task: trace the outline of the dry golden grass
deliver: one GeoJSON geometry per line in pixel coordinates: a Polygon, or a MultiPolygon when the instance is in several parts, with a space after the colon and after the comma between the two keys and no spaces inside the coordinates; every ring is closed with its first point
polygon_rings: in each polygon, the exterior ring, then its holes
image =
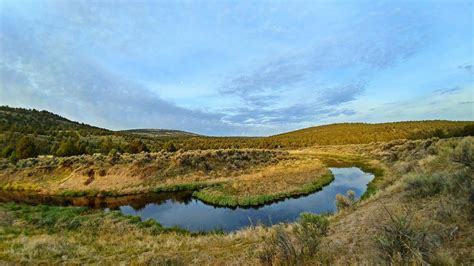
{"type": "Polygon", "coordinates": [[[0,171],[0,188],[12,190],[32,190],[44,194],[61,194],[67,192],[112,192],[116,195],[140,193],[160,189],[164,190],[178,186],[192,187],[196,185],[212,184],[230,180],[235,176],[254,172],[276,164],[281,161],[290,159],[287,153],[278,151],[247,149],[239,150],[217,150],[182,152],[172,153],[126,154],[117,159],[111,156],[95,155],[91,156],[77,156],[62,158],[43,158],[20,161],[17,166],[10,166],[0,171]]]}
{"type": "Polygon", "coordinates": [[[321,161],[302,157],[296,160],[283,161],[278,164],[263,168],[253,173],[233,177],[229,182],[224,184],[221,193],[225,194],[229,194],[237,196],[253,196],[265,194],[271,194],[283,192],[289,192],[297,189],[302,186],[313,182],[326,173],[327,169],[321,161]]]}
{"type": "Polygon", "coordinates": [[[254,255],[269,229],[257,227],[242,230],[238,232],[225,235],[211,234],[207,235],[193,236],[180,233],[167,233],[151,234],[138,226],[123,220],[119,221],[106,217],[102,218],[93,228],[81,227],[76,230],[64,230],[58,231],[31,227],[24,221],[9,217],[9,221],[1,221],[0,226],[0,260],[39,264],[54,264],[58,263],[79,264],[101,263],[112,264],[122,263],[129,264],[164,264],[168,262],[174,264],[225,264],[229,262],[236,264],[254,264],[258,262],[254,255]]]}
{"type": "MultiPolygon", "coordinates": [[[[376,245],[375,237],[379,232],[380,225],[386,224],[390,219],[385,209],[393,213],[412,213],[415,227],[426,228],[427,235],[433,245],[426,259],[431,263],[441,265],[472,265],[474,261],[474,228],[467,197],[470,187],[460,196],[452,192],[445,192],[421,198],[411,198],[407,192],[406,179],[422,174],[440,174],[451,180],[455,172],[465,170],[472,176],[472,168],[450,159],[454,151],[459,147],[460,139],[401,141],[390,143],[320,147],[292,152],[293,156],[304,158],[293,161],[282,161],[275,165],[255,168],[251,172],[223,177],[222,181],[227,183],[235,192],[250,195],[256,191],[251,184],[264,186],[261,191],[271,192],[273,184],[279,190],[288,184],[298,186],[305,180],[305,172],[318,171],[317,167],[325,167],[317,158],[322,156],[346,158],[364,157],[367,162],[384,168],[384,176],[378,185],[376,194],[330,217],[329,234],[322,239],[319,251],[303,260],[305,264],[387,264],[376,245]],[[290,180],[295,176],[300,176],[298,180],[290,180]]],[[[237,264],[254,265],[259,263],[258,256],[264,245],[264,241],[274,232],[274,228],[252,228],[225,235],[209,235],[193,236],[174,233],[151,234],[134,225],[104,218],[94,227],[86,227],[76,230],[49,230],[45,228],[32,228],[24,221],[16,219],[10,212],[0,210],[0,260],[31,263],[58,263],[66,261],[70,263],[91,263],[188,264],[207,264],[218,265],[237,264]]],[[[464,155],[472,157],[473,152],[468,150],[464,155]]],[[[473,144],[473,138],[465,138],[473,144]]],[[[391,263],[402,263],[396,260],[391,263]]]]}

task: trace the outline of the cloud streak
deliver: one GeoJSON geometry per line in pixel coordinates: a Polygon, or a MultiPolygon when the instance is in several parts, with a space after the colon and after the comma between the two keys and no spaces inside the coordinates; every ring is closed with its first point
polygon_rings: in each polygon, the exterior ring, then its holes
{"type": "Polygon", "coordinates": [[[380,113],[373,102],[398,101],[393,97],[399,94],[411,99],[418,88],[444,88],[430,92],[450,98],[464,92],[465,84],[458,81],[473,70],[472,63],[454,65],[460,77],[448,73],[432,77],[433,66],[440,65],[452,70],[452,62],[464,62],[473,49],[466,46],[466,32],[471,32],[465,21],[469,14],[457,11],[470,10],[463,4],[395,3],[390,1],[346,3],[307,2],[281,3],[243,2],[140,2],[118,1],[116,5],[87,1],[60,2],[59,1],[4,1],[0,7],[0,104],[47,109],[74,119],[113,129],[141,127],[172,128],[213,135],[270,134],[315,124],[364,118],[365,107],[369,105],[375,118],[380,113]],[[446,51],[446,58],[438,57],[439,51],[446,51]],[[416,69],[424,69],[423,73],[411,74],[416,69]]]}
{"type": "Polygon", "coordinates": [[[358,23],[354,23],[349,30],[345,29],[320,39],[315,43],[300,51],[276,57],[250,71],[242,71],[224,82],[219,91],[223,95],[231,95],[237,98],[244,107],[240,106],[232,110],[235,114],[229,116],[234,124],[246,124],[248,120],[254,123],[295,123],[310,119],[317,122],[318,118],[326,118],[334,114],[350,116],[356,112],[339,106],[356,100],[363,94],[370,79],[378,72],[396,65],[404,59],[414,55],[426,45],[426,39],[429,34],[428,27],[429,20],[408,27],[400,21],[414,21],[418,15],[411,10],[393,12],[375,13],[365,19],[360,19],[358,23]],[[280,106],[287,96],[292,91],[303,94],[300,98],[296,99],[285,107],[280,106]],[[400,19],[395,22],[395,15],[400,19]]]}

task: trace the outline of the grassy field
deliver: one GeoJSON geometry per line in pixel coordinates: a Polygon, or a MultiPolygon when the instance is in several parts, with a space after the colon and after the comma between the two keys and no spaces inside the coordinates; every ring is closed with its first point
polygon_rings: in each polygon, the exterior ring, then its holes
{"type": "Polygon", "coordinates": [[[259,226],[247,228],[231,233],[191,233],[178,228],[163,228],[159,223],[117,213],[76,207],[31,206],[12,203],[0,203],[0,262],[41,263],[103,263],[112,264],[121,263],[181,265],[194,264],[253,264],[276,265],[337,264],[428,264],[441,265],[474,264],[474,185],[474,137],[464,137],[472,133],[472,122],[426,121],[377,124],[338,124],[311,128],[265,138],[219,138],[196,136],[187,133],[149,130],[128,132],[114,132],[74,122],[50,113],[1,107],[0,117],[6,124],[2,125],[0,136],[3,157],[0,161],[0,188],[5,191],[25,191],[35,194],[69,196],[98,196],[134,195],[149,192],[191,190],[195,197],[212,204],[226,206],[254,206],[316,191],[334,179],[327,168],[356,166],[375,175],[361,200],[357,201],[350,192],[335,197],[338,212],[330,215],[303,214],[296,223],[280,224],[267,228],[259,226]],[[48,154],[61,154],[67,147],[82,155],[70,156],[52,156],[48,154]],[[32,151],[30,144],[41,149],[32,151]]]}
{"type": "Polygon", "coordinates": [[[78,156],[58,158],[25,159],[15,165],[9,164],[0,174],[0,189],[11,191],[24,191],[46,195],[81,196],[118,196],[149,192],[178,191],[182,190],[195,191],[194,196],[205,202],[221,206],[254,206],[294,196],[304,195],[320,189],[333,180],[333,176],[322,161],[316,157],[302,156],[284,151],[244,149],[242,150],[220,150],[192,151],[172,153],[130,154],[117,157],[96,155],[92,156],[78,156]]]}
{"type": "Polygon", "coordinates": [[[220,233],[192,234],[176,229],[164,229],[155,222],[148,221],[142,222],[137,218],[124,216],[116,212],[105,212],[73,207],[28,206],[16,204],[0,204],[0,257],[2,261],[59,263],[63,262],[76,263],[116,263],[167,264],[175,265],[188,264],[271,264],[276,265],[329,263],[333,264],[362,263],[406,263],[443,265],[470,264],[474,263],[474,229],[471,223],[474,219],[473,188],[473,171],[474,137],[441,140],[435,139],[420,141],[398,141],[378,144],[331,146],[299,151],[297,156],[320,157],[326,153],[326,157],[346,165],[351,158],[361,166],[368,163],[384,170],[375,186],[376,190],[367,199],[342,206],[337,213],[324,217],[304,214],[298,223],[275,225],[269,228],[253,227],[227,234],[220,233]]]}
{"type": "Polygon", "coordinates": [[[240,176],[234,178],[230,181],[217,186],[210,187],[194,192],[193,196],[205,202],[221,206],[254,206],[279,200],[294,196],[309,194],[320,189],[325,185],[329,184],[334,178],[331,173],[320,160],[302,157],[304,158],[295,157],[299,159],[285,161],[273,166],[266,168],[259,172],[240,176]]]}
{"type": "Polygon", "coordinates": [[[5,164],[0,172],[0,187],[6,190],[28,190],[43,194],[76,196],[101,194],[106,195],[122,195],[156,191],[193,190],[218,183],[227,182],[240,176],[260,172],[284,161],[296,161],[286,152],[278,151],[246,149],[248,150],[218,150],[181,152],[171,153],[166,152],[116,155],[109,156],[97,155],[88,155],[59,158],[53,157],[47,157],[21,160],[15,165],[9,163],[5,164]]]}
{"type": "Polygon", "coordinates": [[[313,152],[244,149],[238,150],[224,150],[191,151],[172,153],[129,154],[118,156],[78,156],[58,158],[25,159],[14,165],[10,164],[0,172],[0,188],[9,191],[24,191],[46,195],[79,196],[115,196],[136,194],[150,192],[177,191],[185,190],[194,192],[194,197],[211,204],[222,206],[255,206],[291,197],[304,195],[319,190],[334,179],[327,166],[357,166],[368,172],[374,173],[377,178],[370,184],[367,196],[376,189],[375,182],[384,175],[378,165],[359,156],[351,155],[318,154],[313,152]]]}

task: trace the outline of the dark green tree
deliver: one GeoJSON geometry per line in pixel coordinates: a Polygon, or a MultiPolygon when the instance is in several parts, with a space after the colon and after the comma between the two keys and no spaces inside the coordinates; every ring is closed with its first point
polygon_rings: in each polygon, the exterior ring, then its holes
{"type": "Polygon", "coordinates": [[[16,156],[18,159],[22,159],[32,157],[36,157],[37,153],[36,147],[34,142],[33,139],[27,136],[23,136],[17,141],[16,146],[16,156]]]}
{"type": "Polygon", "coordinates": [[[69,139],[62,142],[56,152],[56,155],[59,156],[72,156],[78,154],[77,148],[74,142],[74,141],[69,139]]]}
{"type": "Polygon", "coordinates": [[[134,153],[149,152],[149,150],[145,143],[138,139],[133,139],[129,144],[129,151],[130,153],[134,153]]]}
{"type": "Polygon", "coordinates": [[[173,142],[170,141],[166,143],[165,144],[163,148],[165,151],[170,152],[176,152],[177,150],[177,149],[173,142]]]}

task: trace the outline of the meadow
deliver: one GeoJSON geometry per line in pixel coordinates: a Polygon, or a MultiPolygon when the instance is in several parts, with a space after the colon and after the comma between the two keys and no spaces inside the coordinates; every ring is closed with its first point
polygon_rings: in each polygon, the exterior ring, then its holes
{"type": "MultiPolygon", "coordinates": [[[[35,156],[12,160],[10,155],[0,160],[0,186],[3,192],[26,192],[34,194],[76,197],[84,196],[101,197],[184,190],[194,192],[193,197],[217,206],[255,206],[317,191],[333,179],[328,167],[357,167],[375,175],[361,199],[356,199],[351,191],[335,196],[337,212],[325,214],[302,213],[297,222],[276,224],[268,227],[256,224],[230,233],[220,231],[192,232],[179,228],[162,226],[158,221],[125,215],[120,212],[72,206],[61,207],[8,202],[0,202],[0,258],[1,262],[82,264],[87,263],[125,263],[171,265],[204,264],[316,265],[321,264],[418,264],[453,265],[474,263],[474,185],[474,137],[468,135],[473,122],[454,122],[438,121],[393,123],[391,133],[387,134],[387,124],[363,125],[342,124],[316,128],[265,138],[222,138],[222,147],[216,147],[219,138],[196,136],[152,136],[149,131],[135,133],[111,132],[73,123],[74,130],[60,118],[48,113],[49,121],[59,127],[43,128],[46,132],[20,132],[9,127],[1,134],[28,138],[40,147],[37,140],[54,131],[79,134],[81,140],[107,138],[138,141],[147,148],[137,153],[118,149],[101,153],[96,150],[77,155],[61,156],[36,150],[35,156]],[[363,132],[367,139],[358,138],[357,133],[345,138],[338,134],[342,127],[352,132],[363,132]],[[321,132],[330,128],[335,138],[325,140],[321,132]],[[273,137],[278,147],[260,148],[261,143],[272,142],[273,137]],[[195,143],[191,149],[186,149],[186,143],[195,143]],[[84,132],[98,131],[87,137],[84,132]]],[[[4,137],[2,146],[14,145],[13,150],[22,151],[21,146],[4,137]]],[[[61,139],[55,135],[48,140],[53,144],[61,139]]],[[[20,111],[31,117],[38,117],[35,112],[20,111]]]]}

